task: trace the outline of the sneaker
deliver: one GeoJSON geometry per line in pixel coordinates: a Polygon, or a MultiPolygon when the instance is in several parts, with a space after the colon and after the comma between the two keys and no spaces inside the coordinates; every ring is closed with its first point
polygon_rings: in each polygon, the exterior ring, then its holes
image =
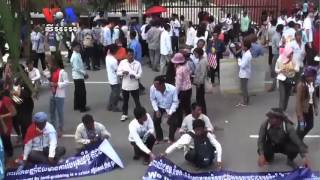
{"type": "Polygon", "coordinates": [[[291,167],[293,169],[299,168],[298,167],[298,166],[293,160],[287,159],[287,165],[291,167]]]}
{"type": "Polygon", "coordinates": [[[122,115],[120,120],[122,121],[126,121],[128,118],[128,116],[126,115],[122,115]]]}

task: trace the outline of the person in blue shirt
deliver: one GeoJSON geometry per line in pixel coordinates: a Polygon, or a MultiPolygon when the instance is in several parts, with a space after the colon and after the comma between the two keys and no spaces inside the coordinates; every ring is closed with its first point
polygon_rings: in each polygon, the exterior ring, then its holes
{"type": "Polygon", "coordinates": [[[136,38],[137,33],[135,32],[137,31],[130,31],[130,37],[131,41],[129,47],[131,49],[134,51],[134,59],[140,62],[141,64],[142,60],[142,49],[140,43],[136,38]]]}

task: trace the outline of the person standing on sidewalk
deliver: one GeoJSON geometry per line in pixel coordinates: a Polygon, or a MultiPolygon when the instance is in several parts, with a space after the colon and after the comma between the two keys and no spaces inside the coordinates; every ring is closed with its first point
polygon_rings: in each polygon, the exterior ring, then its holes
{"type": "Polygon", "coordinates": [[[50,84],[52,95],[50,99],[50,122],[55,128],[58,132],[58,137],[61,137],[63,132],[64,120],[64,102],[66,95],[66,87],[68,84],[68,77],[67,73],[64,69],[60,69],[57,65],[56,61],[52,58],[49,62],[49,67],[51,72],[50,83],[50,84]],[[57,124],[56,117],[56,112],[57,110],[59,122],[57,124]]]}
{"type": "Polygon", "coordinates": [[[117,112],[121,112],[121,110],[117,107],[120,96],[120,83],[117,75],[118,63],[117,58],[116,60],[115,56],[118,50],[118,46],[114,44],[111,44],[109,47],[109,51],[106,57],[105,61],[108,79],[109,83],[111,87],[111,91],[109,99],[109,101],[107,109],[110,111],[117,112]]]}
{"type": "Polygon", "coordinates": [[[272,57],[273,57],[271,66],[271,70],[272,85],[268,91],[269,92],[270,92],[274,91],[276,87],[277,81],[276,77],[277,75],[275,71],[275,67],[277,60],[279,57],[279,51],[282,34],[284,27],[282,24],[278,24],[276,28],[276,32],[272,38],[272,43],[271,41],[272,47],[272,57]]]}
{"type": "Polygon", "coordinates": [[[160,61],[160,73],[161,75],[165,75],[166,71],[166,67],[169,61],[170,61],[170,57],[172,53],[172,45],[170,36],[169,31],[170,33],[170,26],[169,24],[165,24],[164,26],[164,30],[161,34],[160,43],[160,52],[161,56],[160,61]]]}
{"type": "Polygon", "coordinates": [[[181,25],[179,21],[178,16],[177,14],[172,14],[172,20],[170,22],[171,27],[172,31],[171,41],[172,43],[172,48],[175,53],[177,53],[179,50],[179,41],[181,25]]]}
{"type": "Polygon", "coordinates": [[[161,126],[161,121],[164,114],[168,118],[167,122],[169,126],[169,143],[170,143],[174,142],[174,136],[177,129],[176,122],[176,111],[178,107],[179,103],[176,87],[172,85],[165,83],[165,78],[162,76],[157,76],[154,80],[154,84],[151,86],[150,91],[150,98],[151,102],[154,112],[154,119],[153,117],[155,127],[157,143],[159,143],[164,140],[163,139],[163,132],[161,126]]]}
{"type": "Polygon", "coordinates": [[[44,46],[45,40],[45,36],[44,36],[42,28],[40,26],[36,26],[35,28],[35,32],[33,32],[31,33],[32,51],[36,53],[35,54],[33,61],[34,63],[34,67],[38,68],[38,62],[40,58],[42,69],[43,70],[47,69],[46,68],[45,57],[45,44],[44,46]]]}
{"type": "Polygon", "coordinates": [[[131,48],[127,50],[128,54],[127,59],[120,62],[119,66],[117,70],[117,75],[121,77],[122,77],[122,88],[123,102],[123,106],[122,111],[123,109],[123,114],[121,117],[121,121],[124,121],[128,119],[128,107],[129,95],[130,93],[132,97],[134,100],[136,108],[140,106],[139,95],[139,80],[142,74],[142,68],[140,62],[134,59],[134,52],[131,48]]]}
{"type": "Polygon", "coordinates": [[[149,50],[149,54],[151,63],[151,67],[155,72],[159,72],[158,67],[160,59],[160,43],[161,31],[159,27],[160,25],[159,21],[151,21],[151,26],[152,26],[147,33],[147,39],[149,50]]]}
{"type": "Polygon", "coordinates": [[[317,71],[311,67],[307,67],[304,71],[303,76],[302,76],[300,81],[297,86],[296,105],[296,110],[298,122],[297,132],[299,137],[303,139],[306,134],[313,128],[314,122],[314,115],[318,116],[318,98],[316,95],[316,89],[314,84],[317,73],[317,71]]]}
{"type": "Polygon", "coordinates": [[[248,81],[251,77],[251,63],[252,57],[250,49],[251,47],[251,41],[246,39],[245,39],[242,46],[244,53],[241,59],[239,57],[238,62],[238,64],[240,68],[239,73],[240,82],[243,99],[243,102],[238,104],[237,106],[247,106],[249,103],[248,83],[248,81]]]}
{"type": "Polygon", "coordinates": [[[90,108],[86,106],[86,94],[85,79],[89,78],[87,73],[86,73],[82,58],[81,57],[80,51],[81,47],[80,43],[79,43],[75,41],[72,43],[73,53],[70,60],[72,67],[72,75],[74,82],[75,89],[74,92],[74,110],[78,110],[81,112],[85,112],[90,110],[90,108]]]}

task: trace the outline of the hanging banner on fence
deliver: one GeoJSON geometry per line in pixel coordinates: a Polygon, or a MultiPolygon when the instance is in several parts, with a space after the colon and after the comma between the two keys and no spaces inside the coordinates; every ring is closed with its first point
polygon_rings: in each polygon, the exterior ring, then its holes
{"type": "Polygon", "coordinates": [[[309,169],[304,168],[298,169],[294,171],[288,172],[274,172],[252,173],[240,173],[228,171],[209,172],[199,173],[191,173],[177,166],[172,162],[167,159],[163,158],[159,158],[151,162],[144,176],[143,175],[143,180],[173,180],[171,179],[178,180],[220,180],[224,179],[233,180],[254,180],[258,179],[279,180],[296,180],[307,179],[311,180],[320,179],[319,173],[314,173],[309,169]]]}
{"type": "Polygon", "coordinates": [[[78,153],[74,156],[68,158],[64,161],[55,166],[51,166],[42,164],[36,165],[30,168],[19,171],[18,172],[13,170],[6,172],[5,180],[37,179],[42,180],[51,179],[63,179],[94,175],[109,172],[119,167],[123,168],[123,164],[121,160],[108,141],[104,140],[102,143],[89,146],[78,153]]]}

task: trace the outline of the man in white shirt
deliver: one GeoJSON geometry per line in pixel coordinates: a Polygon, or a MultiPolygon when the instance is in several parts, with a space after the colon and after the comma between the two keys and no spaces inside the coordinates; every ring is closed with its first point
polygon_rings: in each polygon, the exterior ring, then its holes
{"type": "Polygon", "coordinates": [[[134,154],[133,158],[134,160],[138,160],[141,156],[144,156],[144,165],[148,165],[151,159],[152,161],[155,157],[156,156],[152,153],[152,149],[154,144],[156,140],[154,136],[154,125],[150,115],[146,113],[146,112],[145,108],[141,107],[136,107],[134,110],[134,114],[135,118],[129,124],[129,138],[128,136],[129,141],[133,147],[134,149],[134,154]]]}
{"type": "Polygon", "coordinates": [[[151,102],[154,112],[154,122],[156,134],[157,142],[155,143],[159,143],[164,140],[163,139],[163,132],[161,126],[162,117],[165,115],[167,118],[167,122],[169,126],[169,143],[175,142],[174,141],[174,137],[175,133],[178,128],[178,123],[176,119],[176,112],[179,102],[176,87],[170,84],[165,83],[165,80],[163,76],[157,76],[154,80],[154,84],[151,86],[150,91],[150,98],[151,102]]]}
{"type": "Polygon", "coordinates": [[[190,48],[192,48],[194,44],[194,39],[196,35],[196,31],[193,26],[192,21],[189,21],[188,27],[186,35],[186,45],[190,48]]]}
{"type": "Polygon", "coordinates": [[[268,44],[269,52],[268,61],[270,68],[272,64],[273,55],[272,50],[272,39],[273,37],[276,33],[276,26],[277,22],[274,18],[272,21],[271,19],[271,27],[269,27],[267,31],[268,31],[267,34],[268,34],[266,39],[268,44]]]}
{"type": "Polygon", "coordinates": [[[293,50],[293,60],[297,63],[298,63],[300,68],[300,72],[302,72],[304,65],[304,61],[303,63],[306,53],[305,49],[305,45],[302,41],[302,31],[297,31],[295,34],[295,40],[290,43],[290,45],[293,50]]]}
{"type": "Polygon", "coordinates": [[[221,170],[222,166],[222,150],[221,145],[216,139],[214,135],[206,132],[205,127],[205,122],[200,119],[193,121],[193,131],[192,131],[181,136],[179,140],[167,148],[163,154],[164,157],[168,155],[177,149],[184,147],[185,152],[184,155],[185,159],[200,168],[205,168],[212,165],[213,161],[215,157],[215,150],[217,153],[217,170],[221,170]]]}
{"type": "Polygon", "coordinates": [[[128,49],[127,52],[127,59],[121,61],[117,70],[117,75],[121,77],[122,77],[122,85],[123,105],[122,109],[123,111],[123,116],[122,114],[120,121],[124,121],[128,119],[128,107],[129,95],[131,94],[132,98],[134,99],[135,105],[136,107],[140,106],[139,95],[139,79],[141,78],[142,72],[142,68],[140,62],[134,59],[134,52],[132,49],[128,49]]]}
{"type": "Polygon", "coordinates": [[[85,114],[82,118],[82,123],[80,123],[77,127],[75,134],[75,139],[76,143],[80,146],[77,148],[81,149],[90,144],[99,142],[103,140],[103,139],[107,139],[111,137],[111,135],[106,129],[104,125],[100,123],[95,121],[92,116],[93,115],[85,114]]]}
{"type": "Polygon", "coordinates": [[[160,52],[161,56],[160,61],[160,73],[161,75],[165,75],[166,73],[166,66],[169,61],[170,61],[170,57],[172,54],[172,46],[170,34],[169,35],[170,30],[170,26],[169,24],[165,24],[164,27],[165,30],[161,33],[160,44],[160,52]]]}
{"type": "Polygon", "coordinates": [[[251,63],[252,57],[250,49],[251,47],[251,41],[247,40],[244,40],[243,45],[242,44],[244,53],[241,59],[239,57],[238,62],[238,64],[240,68],[239,72],[239,76],[240,80],[242,94],[243,98],[243,102],[236,105],[237,106],[247,106],[249,103],[248,83],[248,81],[251,77],[251,63]]]}
{"type": "Polygon", "coordinates": [[[37,112],[33,117],[33,124],[29,126],[24,142],[25,143],[23,157],[23,165],[26,165],[27,163],[36,164],[40,163],[51,164],[56,164],[59,160],[66,152],[65,148],[57,146],[57,135],[56,131],[53,126],[49,123],[47,121],[48,118],[46,113],[42,112],[37,112]]]}
{"type": "Polygon", "coordinates": [[[106,57],[105,61],[108,79],[109,83],[111,87],[111,91],[109,99],[109,101],[107,109],[110,111],[117,112],[121,112],[121,110],[117,107],[120,96],[120,83],[117,75],[118,63],[117,59],[114,57],[116,53],[118,50],[118,46],[114,44],[111,44],[109,47],[109,51],[106,57]]]}
{"type": "Polygon", "coordinates": [[[204,121],[205,123],[205,130],[208,132],[213,133],[214,128],[213,127],[211,123],[209,117],[202,113],[202,109],[201,105],[197,103],[193,103],[191,106],[192,111],[191,114],[187,115],[184,119],[182,123],[181,127],[179,131],[182,134],[186,133],[193,130],[193,129],[192,125],[195,120],[199,119],[204,121]]]}
{"type": "Polygon", "coordinates": [[[33,67],[33,63],[30,61],[29,60],[26,64],[27,66],[26,70],[28,74],[28,76],[34,86],[36,83],[40,83],[40,79],[41,77],[40,72],[37,68],[33,67]]]}
{"type": "Polygon", "coordinates": [[[293,41],[295,37],[295,23],[292,21],[291,20],[288,24],[288,26],[283,32],[283,36],[282,36],[286,41],[287,42],[289,43],[293,41]]]}
{"type": "Polygon", "coordinates": [[[170,23],[172,30],[172,48],[174,52],[178,52],[179,50],[179,37],[181,25],[178,19],[178,15],[177,14],[173,14],[172,17],[172,19],[170,23]]]}
{"type": "Polygon", "coordinates": [[[35,56],[33,60],[34,62],[34,67],[38,68],[38,63],[39,59],[40,59],[42,67],[42,70],[44,70],[46,69],[45,56],[45,45],[44,47],[45,40],[45,36],[44,36],[42,31],[43,31],[41,27],[40,26],[36,26],[35,28],[35,32],[32,32],[31,35],[32,49],[35,53],[35,56]]]}
{"type": "Polygon", "coordinates": [[[307,37],[308,46],[311,48],[312,48],[313,36],[312,24],[314,15],[313,12],[310,12],[306,18],[305,19],[303,23],[303,29],[305,30],[307,37]]]}

